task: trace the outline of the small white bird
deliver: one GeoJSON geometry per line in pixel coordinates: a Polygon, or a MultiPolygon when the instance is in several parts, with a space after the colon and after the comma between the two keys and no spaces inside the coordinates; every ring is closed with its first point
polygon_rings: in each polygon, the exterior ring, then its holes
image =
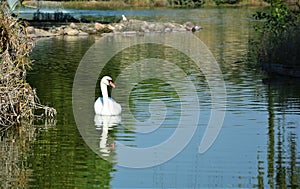
{"type": "Polygon", "coordinates": [[[128,21],[128,19],[124,16],[126,15],[122,15],[122,21],[128,21]]]}

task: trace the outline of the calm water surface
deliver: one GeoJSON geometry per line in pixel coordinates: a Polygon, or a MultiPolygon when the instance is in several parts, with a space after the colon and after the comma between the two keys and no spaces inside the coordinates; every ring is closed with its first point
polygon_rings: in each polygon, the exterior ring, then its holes
{"type": "MultiPolygon", "coordinates": [[[[94,132],[90,139],[98,150],[102,157],[93,152],[84,141],[77,128],[72,109],[72,86],[77,67],[85,53],[96,41],[95,37],[76,38],[71,37],[44,39],[39,40],[32,54],[34,65],[28,76],[29,82],[36,89],[42,103],[57,108],[58,116],[55,121],[49,121],[45,126],[38,122],[34,128],[28,127],[30,134],[25,134],[21,131],[10,131],[14,134],[3,134],[0,141],[1,165],[0,183],[3,188],[163,188],[294,188],[300,187],[300,153],[299,143],[300,87],[295,79],[281,78],[269,78],[258,69],[250,68],[247,58],[249,36],[251,32],[250,17],[254,10],[238,9],[202,9],[200,10],[181,10],[167,11],[167,15],[157,14],[153,11],[139,12],[130,16],[150,20],[156,20],[184,22],[192,20],[203,26],[205,30],[194,34],[208,46],[218,62],[223,74],[227,92],[226,116],[219,136],[209,150],[203,154],[198,154],[198,148],[204,132],[210,118],[211,104],[210,92],[204,75],[192,61],[172,48],[156,45],[141,45],[126,49],[112,58],[99,75],[109,74],[114,78],[133,62],[147,58],[160,58],[175,63],[188,75],[195,85],[200,106],[200,117],[198,127],[188,146],[174,158],[164,163],[153,167],[140,169],[125,168],[117,165],[116,144],[120,143],[134,147],[148,147],[159,144],[171,136],[177,126],[180,116],[180,104],[182,100],[171,86],[159,79],[147,80],[137,83],[130,93],[130,111],[138,121],[146,121],[151,117],[149,106],[153,100],[161,100],[156,104],[161,110],[165,108],[166,118],[162,126],[147,134],[138,133],[137,124],[126,115],[122,115],[122,121],[114,120],[115,124],[103,125],[99,117],[87,116],[87,128],[92,128],[94,132]],[[109,157],[116,160],[111,162],[104,159],[109,157]]],[[[101,91],[95,83],[95,93],[97,97],[101,91]]],[[[139,79],[138,70],[130,77],[139,79]]],[[[120,93],[123,89],[115,88],[116,93],[120,93]]],[[[122,98],[118,102],[123,103],[122,98]]]]}

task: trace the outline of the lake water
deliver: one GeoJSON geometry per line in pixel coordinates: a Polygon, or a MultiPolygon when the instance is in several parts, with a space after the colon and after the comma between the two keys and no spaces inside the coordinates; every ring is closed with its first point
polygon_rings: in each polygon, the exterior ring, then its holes
{"type": "MultiPolygon", "coordinates": [[[[147,20],[175,21],[181,23],[188,21],[193,21],[204,27],[203,31],[193,34],[208,47],[217,62],[226,87],[226,97],[212,94],[211,83],[222,83],[218,75],[207,75],[205,71],[206,67],[199,68],[193,59],[175,48],[157,43],[136,44],[119,51],[103,66],[101,58],[115,50],[110,46],[117,40],[109,38],[107,42],[94,37],[59,37],[39,40],[32,53],[33,68],[28,74],[29,83],[35,88],[42,103],[56,108],[58,114],[56,120],[48,120],[46,124],[36,121],[33,127],[25,124],[23,129],[12,130],[2,134],[0,142],[1,165],[0,182],[2,188],[276,188],[300,188],[300,155],[299,140],[300,122],[300,87],[297,79],[287,78],[271,78],[257,68],[247,58],[249,36],[253,32],[251,15],[256,10],[248,9],[210,9],[188,10],[177,10],[133,11],[127,16],[147,20]],[[93,113],[93,101],[100,95],[99,80],[104,75],[111,75],[116,81],[117,87],[112,90],[112,96],[124,107],[121,117],[95,117],[93,113]],[[222,121],[222,112],[226,113],[219,132],[215,130],[216,138],[204,153],[199,153],[199,147],[210,122],[216,120],[222,121]],[[79,83],[82,88],[75,89],[75,93],[81,92],[82,98],[74,98],[74,78],[78,76],[77,68],[80,64],[84,69],[79,83]],[[161,148],[177,132],[183,136],[187,130],[193,133],[185,139],[177,137],[168,148],[161,148]],[[226,107],[220,106],[217,116],[212,117],[212,110],[219,106],[215,102],[226,103],[226,107]],[[100,61],[98,67],[89,66],[90,61],[100,61]],[[123,150],[137,149],[138,154],[130,154],[123,150]],[[99,51],[105,45],[107,51],[99,51]],[[96,56],[84,56],[86,52],[96,56]],[[156,151],[150,151],[151,147],[155,147],[156,151]],[[86,85],[91,80],[92,85],[86,85]],[[96,72],[97,78],[92,77],[96,72]]],[[[186,41],[181,41],[184,47],[186,41]]]]}

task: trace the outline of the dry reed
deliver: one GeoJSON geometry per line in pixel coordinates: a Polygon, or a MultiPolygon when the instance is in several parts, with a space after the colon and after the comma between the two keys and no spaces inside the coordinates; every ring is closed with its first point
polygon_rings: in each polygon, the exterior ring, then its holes
{"type": "Polygon", "coordinates": [[[55,109],[49,108],[41,105],[39,102],[34,89],[26,82],[26,70],[30,68],[31,62],[29,58],[29,54],[34,46],[33,40],[27,35],[26,28],[18,22],[17,18],[13,17],[7,9],[5,4],[1,4],[0,17],[0,131],[21,123],[21,120],[30,120],[34,118],[34,110],[38,108],[47,109],[49,116],[56,114],[55,109]]]}

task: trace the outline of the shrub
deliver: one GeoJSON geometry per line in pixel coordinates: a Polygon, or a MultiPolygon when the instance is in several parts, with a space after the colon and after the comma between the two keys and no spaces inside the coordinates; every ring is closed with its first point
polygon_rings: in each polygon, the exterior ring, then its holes
{"type": "Polygon", "coordinates": [[[173,7],[186,7],[195,8],[200,7],[205,3],[204,0],[169,0],[169,4],[173,7]]]}
{"type": "Polygon", "coordinates": [[[300,35],[299,33],[300,29],[300,25],[297,16],[299,15],[297,10],[292,10],[281,0],[272,1],[271,6],[265,10],[257,12],[254,16],[255,19],[264,21],[254,27],[259,33],[259,41],[257,41],[257,57],[258,63],[268,63],[285,64],[294,65],[299,64],[299,57],[298,53],[300,50],[300,43],[299,45],[300,35]]]}
{"type": "Polygon", "coordinates": [[[226,4],[236,4],[240,2],[242,0],[212,0],[217,4],[215,5],[226,4]]]}

